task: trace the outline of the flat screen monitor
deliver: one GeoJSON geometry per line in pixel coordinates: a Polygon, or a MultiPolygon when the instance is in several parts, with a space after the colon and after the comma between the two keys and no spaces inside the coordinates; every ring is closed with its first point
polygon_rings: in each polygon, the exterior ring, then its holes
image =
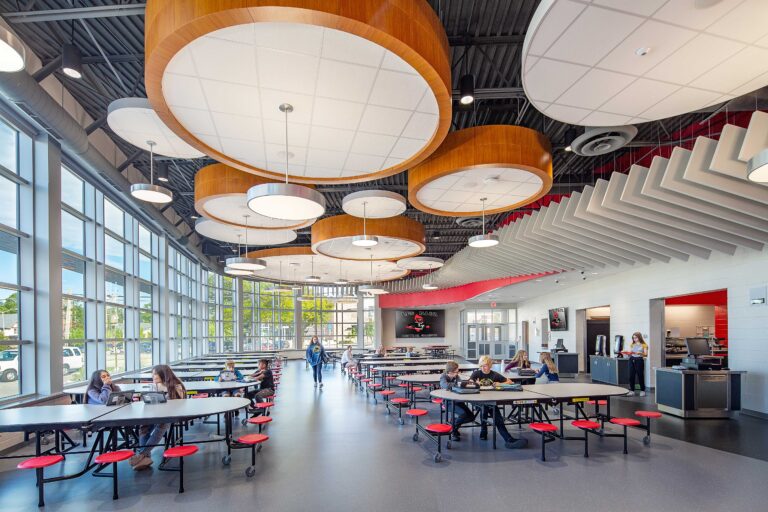
{"type": "Polygon", "coordinates": [[[549,309],[549,323],[550,331],[568,331],[567,320],[567,308],[561,307],[559,308],[549,309]]]}
{"type": "Polygon", "coordinates": [[[692,338],[686,338],[685,343],[686,341],[687,350],[688,354],[692,356],[700,356],[704,355],[708,356],[712,354],[711,353],[708,341],[706,338],[692,338]]]}
{"type": "Polygon", "coordinates": [[[395,338],[445,338],[445,310],[396,310],[395,338]]]}

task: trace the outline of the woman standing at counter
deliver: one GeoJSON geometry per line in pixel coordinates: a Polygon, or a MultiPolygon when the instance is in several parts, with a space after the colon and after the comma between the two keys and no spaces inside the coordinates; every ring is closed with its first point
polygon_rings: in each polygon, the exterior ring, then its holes
{"type": "Polygon", "coordinates": [[[639,396],[646,396],[644,372],[645,366],[645,358],[647,357],[648,347],[640,332],[635,332],[632,336],[632,342],[629,353],[629,372],[630,392],[635,394],[635,380],[639,380],[640,390],[639,396]]]}

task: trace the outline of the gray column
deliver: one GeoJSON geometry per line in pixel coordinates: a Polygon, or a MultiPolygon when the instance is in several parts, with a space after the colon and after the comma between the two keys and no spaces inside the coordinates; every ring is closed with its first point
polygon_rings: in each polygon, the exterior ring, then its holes
{"type": "Polygon", "coordinates": [[[234,351],[237,352],[242,352],[244,345],[243,320],[243,280],[238,277],[235,281],[235,309],[234,307],[236,337],[234,351]]]}

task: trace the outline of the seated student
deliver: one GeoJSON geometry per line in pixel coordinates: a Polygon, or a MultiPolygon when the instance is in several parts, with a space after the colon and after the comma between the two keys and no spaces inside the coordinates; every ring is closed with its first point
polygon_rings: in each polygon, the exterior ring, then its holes
{"type": "MultiPolygon", "coordinates": [[[[463,424],[473,422],[475,416],[464,402],[454,402],[454,416],[452,424],[453,428],[451,435],[451,441],[461,441],[459,427],[463,424]],[[460,413],[458,417],[455,413],[457,408],[460,413]]],[[[449,361],[440,379],[440,389],[450,390],[453,387],[458,385],[461,381],[459,374],[459,365],[454,361],[449,361]]]]}
{"type": "Polygon", "coordinates": [[[221,370],[220,374],[216,377],[216,381],[221,382],[225,382],[238,381],[243,379],[243,375],[240,371],[235,369],[235,360],[226,360],[225,368],[221,370]]]}
{"type": "Polygon", "coordinates": [[[357,362],[354,358],[352,352],[352,348],[350,344],[343,353],[341,359],[341,365],[342,369],[349,370],[353,370],[357,367],[357,362]]]}
{"type": "MultiPolygon", "coordinates": [[[[151,452],[154,446],[158,444],[169,427],[169,424],[157,424],[155,425],[142,425],[139,430],[139,448],[136,454],[128,462],[137,470],[142,470],[150,467],[152,464],[151,452]]],[[[152,371],[153,382],[159,391],[164,392],[169,400],[174,399],[182,399],[186,398],[186,390],[182,382],[168,365],[156,365],[152,371]]]]}
{"type": "Polygon", "coordinates": [[[542,365],[538,372],[535,374],[537,379],[545,375],[546,375],[548,379],[548,383],[559,382],[558,369],[554,362],[550,353],[546,352],[542,352],[540,356],[540,361],[542,365]]]}
{"type": "MultiPolygon", "coordinates": [[[[495,383],[511,383],[511,380],[492,370],[493,361],[491,357],[487,355],[482,355],[479,360],[479,364],[480,368],[472,373],[469,380],[474,382],[481,386],[493,385],[495,383]]],[[[505,447],[509,449],[515,449],[527,446],[527,440],[523,438],[517,439],[511,436],[504,423],[504,417],[497,407],[495,412],[490,406],[483,406],[483,416],[492,415],[494,419],[494,423],[497,430],[505,442],[505,447]]],[[[487,426],[485,421],[481,421],[481,426],[480,439],[483,440],[487,439],[487,426]]]]}
{"type": "Polygon", "coordinates": [[[260,359],[258,370],[249,376],[253,380],[260,383],[259,390],[246,393],[245,397],[251,401],[252,406],[274,395],[274,380],[272,371],[269,367],[270,363],[269,359],[260,359]]]}
{"type": "Polygon", "coordinates": [[[110,374],[105,370],[97,370],[93,372],[88,384],[84,399],[84,403],[101,405],[105,404],[111,392],[118,392],[122,389],[116,384],[113,384],[110,374]]]}
{"type": "Polygon", "coordinates": [[[524,350],[519,350],[511,360],[505,367],[503,371],[506,373],[515,368],[522,369],[527,369],[531,368],[531,365],[528,356],[527,352],[524,350]]]}

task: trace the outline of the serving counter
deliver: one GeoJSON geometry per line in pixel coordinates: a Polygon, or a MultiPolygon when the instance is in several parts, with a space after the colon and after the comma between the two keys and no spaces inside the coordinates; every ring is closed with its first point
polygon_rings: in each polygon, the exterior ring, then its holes
{"type": "Polygon", "coordinates": [[[666,367],[655,368],[656,376],[656,402],[660,411],[684,418],[728,418],[733,412],[741,409],[741,378],[745,372],[741,371],[721,370],[679,370],[666,367]]]}

